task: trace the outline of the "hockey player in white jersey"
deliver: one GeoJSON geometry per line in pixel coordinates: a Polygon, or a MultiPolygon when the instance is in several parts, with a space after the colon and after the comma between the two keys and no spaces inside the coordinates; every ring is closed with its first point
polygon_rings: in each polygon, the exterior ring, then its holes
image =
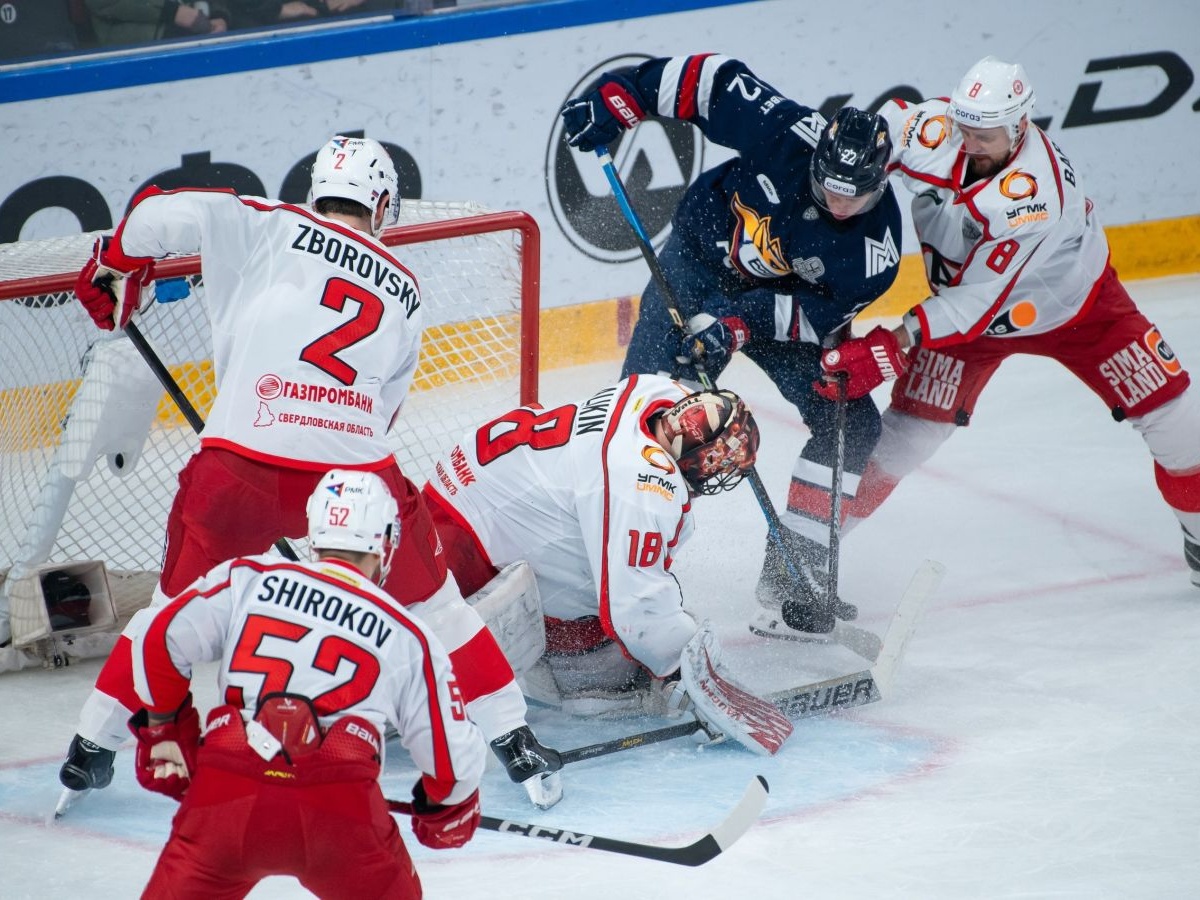
{"type": "Polygon", "coordinates": [[[550,409],[522,407],[509,411],[468,434],[439,461],[424,491],[447,552],[448,563],[465,595],[474,595],[502,570],[502,580],[520,560],[532,570],[543,616],[545,653],[532,668],[516,667],[528,696],[574,713],[663,712],[689,695],[700,718],[757,752],[773,752],[791,730],[787,721],[746,694],[761,741],[742,732],[744,723],[720,718],[724,709],[738,705],[728,695],[713,702],[705,659],[719,669],[714,636],[684,608],[680,585],[671,572],[672,561],[693,532],[692,505],[695,497],[733,489],[756,460],[759,430],[743,401],[730,391],[692,393],[677,382],[658,375],[633,375],[582,400],[550,409]]]}
{"type": "Polygon", "coordinates": [[[468,720],[446,650],[427,627],[380,587],[392,566],[401,528],[396,501],[380,477],[364,471],[334,470],[324,475],[306,505],[313,562],[290,562],[273,555],[239,557],[216,566],[162,608],[133,643],[134,674],[143,708],[129,721],[137,740],[136,773],[142,786],[182,801],[144,896],[241,897],[267,875],[292,875],[317,896],[421,897],[421,883],[379,787],[384,729],[391,724],[421,774],[413,789],[413,831],[421,843],[437,849],[461,846],[471,838],[480,820],[479,785],[487,752],[479,729],[468,720]],[[220,704],[209,712],[203,744],[190,690],[194,665],[216,661],[220,704]]]}
{"type": "Polygon", "coordinates": [[[1116,421],[1128,420],[1144,439],[1153,458],[1157,487],[1183,527],[1185,554],[1195,584],[1200,585],[1200,396],[1190,388],[1189,376],[1158,330],[1135,306],[1110,264],[1108,243],[1092,203],[1084,194],[1076,167],[1062,149],[1030,119],[1035,92],[1022,66],[987,57],[970,68],[950,97],[911,105],[895,99],[881,108],[893,137],[892,170],[913,193],[912,216],[921,242],[931,296],[912,309],[892,331],[881,327],[824,355],[824,372],[849,374],[849,396],[859,396],[898,374],[883,422],[883,433],[853,499],[844,507],[851,521],[870,515],[903,477],[925,462],[958,427],[970,424],[977,398],[1001,363],[1011,354],[1026,353],[1056,359],[1100,397],[1116,421]]]}
{"type": "MultiPolygon", "coordinates": [[[[377,236],[397,218],[399,203],[396,170],[387,152],[376,140],[336,136],[318,151],[313,165],[309,207],[212,190],[144,191],[111,237],[98,242],[96,256],[80,273],[75,292],[99,328],[124,327],[138,302],[137,286],[151,278],[154,261],[170,253],[200,253],[205,288],[202,299],[212,326],[216,398],[201,437],[200,448],[183,469],[168,520],[165,556],[155,602],[161,603],[223,560],[266,551],[279,537],[303,537],[306,528],[305,503],[323,473],[334,467],[374,472],[387,483],[398,504],[403,526],[396,562],[384,589],[428,620],[437,622],[444,607],[457,608],[459,618],[472,616],[447,573],[440,544],[420,492],[398,468],[387,433],[398,417],[418,360],[422,329],[420,293],[415,277],[377,236]],[[125,275],[125,285],[119,305],[110,280],[125,275]]],[[[522,781],[555,767],[552,752],[539,746],[525,722],[526,705],[502,652],[486,631],[468,647],[444,634],[470,714],[495,746],[513,780],[522,781]]],[[[123,722],[135,706],[128,642],[142,626],[136,617],[116,644],[84,708],[59,779],[71,791],[106,787],[111,778],[113,753],[124,737],[123,722]]]]}

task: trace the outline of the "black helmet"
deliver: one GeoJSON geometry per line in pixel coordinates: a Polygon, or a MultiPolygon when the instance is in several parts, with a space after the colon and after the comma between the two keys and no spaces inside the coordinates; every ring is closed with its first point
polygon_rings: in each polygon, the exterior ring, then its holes
{"type": "Polygon", "coordinates": [[[754,464],[760,440],[758,427],[743,401],[731,390],[694,392],[663,413],[663,434],[670,443],[669,450],[679,464],[681,473],[694,494],[712,494],[734,488],[754,464]]]}
{"type": "Polygon", "coordinates": [[[837,112],[818,141],[810,163],[811,191],[816,203],[830,213],[829,195],[850,199],[869,196],[867,201],[850,214],[857,215],[867,211],[878,202],[887,186],[887,166],[892,148],[886,121],[881,116],[851,107],[844,107],[837,112]]]}

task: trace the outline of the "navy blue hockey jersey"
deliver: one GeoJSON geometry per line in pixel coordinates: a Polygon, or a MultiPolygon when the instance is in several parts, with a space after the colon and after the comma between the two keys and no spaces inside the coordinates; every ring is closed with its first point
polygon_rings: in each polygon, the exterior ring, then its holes
{"type": "MultiPolygon", "coordinates": [[[[716,54],[652,59],[629,73],[650,114],[693,122],[711,141],[738,151],[739,156],[704,172],[687,192],[673,218],[674,235],[686,244],[693,264],[708,269],[707,285],[718,287],[716,295],[705,290],[704,311],[719,317],[735,314],[744,320],[755,337],[773,336],[777,340],[820,342],[887,290],[896,278],[900,256],[901,216],[890,184],[879,202],[868,212],[840,222],[822,212],[810,194],[810,158],[827,122],[818,111],[783,97],[777,90],[754,75],[742,62],[716,54]]],[[[690,292],[687,283],[675,285],[682,298],[690,292]]]]}

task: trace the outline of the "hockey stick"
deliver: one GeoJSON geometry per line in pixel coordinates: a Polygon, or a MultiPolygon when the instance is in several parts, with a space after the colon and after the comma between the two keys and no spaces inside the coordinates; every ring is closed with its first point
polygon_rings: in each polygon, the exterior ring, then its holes
{"type": "Polygon", "coordinates": [[[564,765],[624,751],[638,747],[686,736],[706,728],[698,719],[661,728],[561,752],[560,756],[564,765]]]}
{"type": "Polygon", "coordinates": [[[847,424],[847,379],[844,373],[837,373],[837,396],[835,414],[835,425],[836,439],[834,463],[831,474],[831,487],[828,562],[828,580],[827,603],[831,606],[836,603],[839,573],[840,538],[842,502],[842,488],[845,464],[845,436],[847,424]]]}
{"type": "MultiPolygon", "coordinates": [[[[882,699],[882,692],[890,685],[901,658],[924,610],[939,586],[946,568],[936,561],[926,560],[916,570],[899,603],[875,657],[873,668],[768,694],[765,698],[790,719],[809,718],[875,702],[882,699]]],[[[703,730],[712,735],[701,721],[695,720],[561,752],[562,760],[565,765],[685,736],[703,730]]]]}
{"type": "Polygon", "coordinates": [[[921,616],[945,574],[945,567],[936,561],[926,560],[916,570],[897,607],[875,664],[871,669],[769,694],[766,698],[791,719],[806,718],[877,702],[891,686],[896,670],[921,616]]]}
{"type": "MultiPolygon", "coordinates": [[[[636,236],[640,251],[650,270],[653,279],[664,296],[664,302],[674,327],[685,337],[693,337],[681,315],[677,297],[654,253],[650,238],[629,199],[628,194],[606,146],[602,145],[594,149],[624,217],[636,236]]],[[[832,608],[834,594],[822,592],[792,555],[784,539],[783,526],[756,468],[752,467],[746,476],[767,522],[769,534],[781,550],[781,556],[794,584],[807,586],[808,591],[828,608],[832,608]]],[[[702,358],[694,354],[693,364],[701,385],[707,390],[714,390],[715,386],[704,367],[702,358]]],[[[871,642],[860,635],[856,638],[856,645],[869,646],[871,642]]],[[[834,639],[843,642],[835,625],[834,639]]],[[[871,633],[848,626],[854,632],[871,633]]],[[[841,635],[847,634],[848,628],[842,628],[841,635]]],[[[857,648],[849,647],[855,652],[863,655],[857,648]]],[[[867,660],[873,660],[874,655],[867,655],[867,660]]],[[[834,557],[831,548],[830,561],[834,557]]]]}
{"type": "MultiPolygon", "coordinates": [[[[136,324],[131,320],[125,325],[123,330],[196,434],[202,434],[205,424],[202,418],[136,324]]],[[[286,558],[292,561],[297,561],[299,557],[286,538],[280,537],[273,546],[286,558]]]]}
{"type": "MultiPolygon", "coordinates": [[[[693,843],[680,847],[663,847],[533,824],[500,819],[485,815],[481,817],[479,827],[488,830],[544,840],[692,867],[703,865],[730,847],[755,823],[765,805],[769,790],[766,779],[755,775],[737,804],[721,823],[693,843]]],[[[389,812],[405,814],[412,814],[412,803],[387,799],[389,812]]]]}

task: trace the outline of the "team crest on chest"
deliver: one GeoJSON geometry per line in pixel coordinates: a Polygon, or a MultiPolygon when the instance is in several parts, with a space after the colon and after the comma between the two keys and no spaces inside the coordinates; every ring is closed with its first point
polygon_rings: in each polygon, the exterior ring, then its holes
{"type": "Polygon", "coordinates": [[[810,283],[817,283],[826,271],[823,262],[819,257],[814,256],[804,259],[794,259],[791,263],[792,270],[797,276],[810,283]]]}
{"type": "Polygon", "coordinates": [[[760,215],[752,208],[741,201],[736,192],[731,200],[731,207],[736,219],[734,232],[730,247],[730,261],[740,271],[752,277],[766,278],[780,277],[789,273],[787,261],[783,253],[781,241],[771,233],[771,215],[760,215]]]}

